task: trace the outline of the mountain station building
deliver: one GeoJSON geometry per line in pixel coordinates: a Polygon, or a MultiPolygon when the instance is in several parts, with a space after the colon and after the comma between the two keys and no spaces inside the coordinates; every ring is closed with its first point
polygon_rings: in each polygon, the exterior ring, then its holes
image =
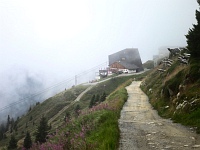
{"type": "Polygon", "coordinates": [[[144,70],[142,64],[142,63],[139,52],[137,48],[128,48],[123,50],[122,50],[108,56],[109,62],[109,68],[113,73],[120,72],[126,73],[133,72],[139,72],[144,70]]]}

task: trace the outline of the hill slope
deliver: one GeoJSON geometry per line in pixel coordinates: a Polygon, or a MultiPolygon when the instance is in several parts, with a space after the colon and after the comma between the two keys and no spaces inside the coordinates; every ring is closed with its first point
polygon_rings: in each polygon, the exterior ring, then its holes
{"type": "Polygon", "coordinates": [[[173,57],[173,63],[171,67],[167,67],[162,64],[157,67],[146,77],[142,84],[142,88],[149,97],[150,101],[153,106],[158,112],[162,117],[171,118],[176,122],[179,122],[185,125],[192,126],[196,128],[198,133],[200,132],[200,79],[200,69],[199,71],[200,66],[199,62],[194,63],[186,65],[180,63],[177,57],[173,57]],[[164,67],[165,71],[158,71],[158,69],[163,69],[164,67]]]}
{"type": "Polygon", "coordinates": [[[52,118],[52,117],[60,111],[63,107],[67,106],[74,100],[75,100],[78,95],[85,90],[88,86],[84,86],[80,85],[75,88],[72,88],[68,90],[62,92],[54,96],[49,98],[42,103],[36,103],[35,106],[31,106],[28,112],[22,116],[17,118],[17,120],[13,122],[15,123],[9,122],[9,131],[6,132],[6,137],[8,138],[3,138],[0,142],[0,146],[3,146],[8,143],[10,135],[13,134],[16,136],[16,139],[20,139],[25,137],[27,131],[31,132],[33,134],[35,131],[40,120],[41,116],[45,116],[48,119],[52,118]]]}
{"type": "MultiPolygon", "coordinates": [[[[63,138],[61,133],[70,131],[71,135],[70,134],[70,139],[82,131],[81,127],[90,126],[90,131],[88,128],[86,133],[84,133],[86,139],[79,139],[79,142],[87,141],[87,145],[88,144],[93,147],[93,149],[100,147],[95,141],[99,140],[104,143],[105,141],[105,146],[114,147],[112,148],[117,149],[119,137],[118,124],[119,113],[123,105],[127,98],[126,89],[123,87],[130,83],[129,79],[135,78],[139,79],[143,78],[145,74],[142,75],[121,77],[113,78],[109,80],[92,86],[88,85],[81,85],[62,92],[48,99],[42,103],[38,103],[34,106],[23,116],[15,121],[14,122],[16,129],[10,122],[9,129],[6,133],[6,136],[0,142],[0,147],[7,146],[11,135],[14,135],[18,142],[18,146],[19,148],[23,146],[23,141],[27,131],[31,133],[33,143],[35,138],[34,134],[39,124],[40,118],[43,116],[45,116],[50,124],[51,128],[49,132],[50,135],[54,135],[52,140],[55,146],[60,144],[56,139],[63,138]],[[92,108],[88,108],[91,100],[93,96],[99,97],[99,101],[94,104],[92,108]],[[106,93],[107,97],[103,103],[100,99],[104,92],[106,93]],[[112,132],[115,136],[116,134],[115,139],[108,140],[112,132]],[[109,134],[106,139],[106,130],[110,130],[109,134]],[[61,129],[59,133],[55,135],[54,133],[58,131],[57,129],[61,129]],[[79,96],[79,100],[75,99],[79,96]],[[91,145],[91,143],[96,143],[96,144],[91,145]],[[103,134],[102,137],[98,135],[103,134]],[[80,109],[77,111],[76,109],[80,109]],[[124,82],[129,81],[126,83],[124,82]]],[[[66,146],[73,148],[73,144],[65,143],[66,146]]],[[[36,146],[42,146],[41,144],[36,146]]]]}

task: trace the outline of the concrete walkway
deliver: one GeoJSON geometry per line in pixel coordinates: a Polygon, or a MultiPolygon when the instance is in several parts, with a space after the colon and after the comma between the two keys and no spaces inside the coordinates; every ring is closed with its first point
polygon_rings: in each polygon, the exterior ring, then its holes
{"type": "Polygon", "coordinates": [[[119,120],[120,136],[121,136],[119,149],[122,150],[179,150],[183,150],[200,149],[200,141],[199,135],[195,134],[193,130],[187,128],[179,124],[172,123],[172,121],[167,119],[163,119],[156,114],[158,113],[154,110],[152,108],[148,101],[148,98],[142,91],[139,87],[141,82],[133,81],[130,86],[126,87],[129,97],[123,108],[121,112],[121,116],[119,120]]]}

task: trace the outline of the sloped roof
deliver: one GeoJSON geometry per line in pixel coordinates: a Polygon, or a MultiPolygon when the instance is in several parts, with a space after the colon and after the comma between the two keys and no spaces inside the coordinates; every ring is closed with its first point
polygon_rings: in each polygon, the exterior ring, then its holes
{"type": "Polygon", "coordinates": [[[109,66],[115,62],[118,62],[119,63],[128,69],[136,69],[143,70],[142,64],[139,52],[137,48],[129,48],[122,50],[113,54],[109,55],[109,66]]]}

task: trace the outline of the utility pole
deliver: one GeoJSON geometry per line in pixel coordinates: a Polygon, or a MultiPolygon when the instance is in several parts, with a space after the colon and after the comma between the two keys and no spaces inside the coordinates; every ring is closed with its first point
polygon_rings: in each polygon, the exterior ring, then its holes
{"type": "Polygon", "coordinates": [[[77,75],[75,75],[75,87],[77,84],[77,75]]]}

